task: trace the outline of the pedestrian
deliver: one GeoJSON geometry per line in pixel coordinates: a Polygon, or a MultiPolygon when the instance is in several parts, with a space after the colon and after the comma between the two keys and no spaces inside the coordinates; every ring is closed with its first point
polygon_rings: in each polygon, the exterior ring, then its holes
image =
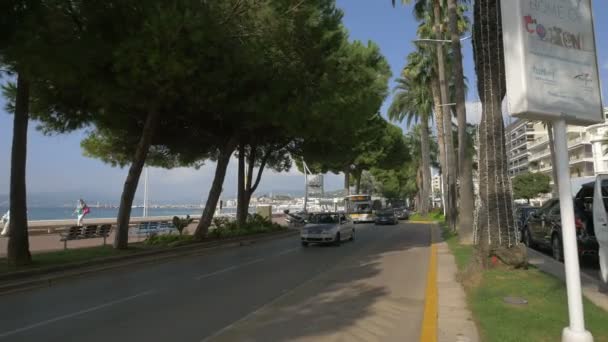
{"type": "Polygon", "coordinates": [[[2,217],[0,220],[0,224],[1,223],[4,225],[2,230],[0,233],[1,236],[7,236],[9,233],[10,210],[7,210],[7,211],[2,217]]]}
{"type": "Polygon", "coordinates": [[[89,207],[86,204],[83,199],[80,199],[77,204],[77,206],[74,213],[77,215],[77,226],[82,226],[82,222],[84,218],[90,211],[89,207]]]}

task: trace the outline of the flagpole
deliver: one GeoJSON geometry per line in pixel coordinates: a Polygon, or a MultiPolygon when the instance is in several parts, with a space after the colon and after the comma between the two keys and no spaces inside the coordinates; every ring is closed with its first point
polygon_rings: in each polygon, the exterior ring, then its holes
{"type": "Polygon", "coordinates": [[[148,215],[148,168],[146,165],[145,169],[144,182],[144,194],[143,213],[143,217],[147,217],[148,215]]]}

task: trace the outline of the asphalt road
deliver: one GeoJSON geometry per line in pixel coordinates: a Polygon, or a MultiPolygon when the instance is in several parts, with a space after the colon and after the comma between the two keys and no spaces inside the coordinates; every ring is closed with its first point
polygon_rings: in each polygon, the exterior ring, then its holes
{"type": "Polygon", "coordinates": [[[69,280],[50,287],[0,296],[0,341],[247,341],[340,340],[412,341],[418,339],[422,318],[430,237],[429,225],[403,224],[396,226],[357,225],[357,241],[345,243],[338,247],[320,246],[301,247],[298,237],[294,236],[246,246],[212,251],[199,256],[176,259],[164,263],[103,272],[97,275],[69,280]]]}

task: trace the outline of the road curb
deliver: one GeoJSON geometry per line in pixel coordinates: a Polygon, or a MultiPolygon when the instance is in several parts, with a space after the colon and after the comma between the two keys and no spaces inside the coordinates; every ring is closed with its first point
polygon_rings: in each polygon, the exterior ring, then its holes
{"type": "Polygon", "coordinates": [[[438,229],[438,225],[434,225],[430,231],[430,241],[429,262],[425,292],[425,301],[420,340],[422,342],[437,342],[438,322],[438,289],[437,278],[438,274],[437,249],[437,245],[438,239],[435,230],[438,229]]]}
{"type": "Polygon", "coordinates": [[[16,274],[11,273],[0,276],[0,295],[23,291],[41,287],[50,286],[62,280],[85,275],[91,273],[104,271],[129,266],[164,261],[175,258],[203,254],[218,249],[235,247],[297,235],[300,231],[294,230],[275,232],[253,236],[240,237],[184,246],[168,249],[137,253],[132,255],[109,257],[80,263],[61,265],[56,267],[24,271],[16,274]]]}

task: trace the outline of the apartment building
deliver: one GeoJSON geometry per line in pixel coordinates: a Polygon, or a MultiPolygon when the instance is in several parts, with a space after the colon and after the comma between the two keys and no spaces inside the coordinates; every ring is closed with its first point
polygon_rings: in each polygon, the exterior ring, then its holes
{"type": "MultiPolygon", "coordinates": [[[[542,172],[552,177],[552,162],[548,136],[546,127],[542,122],[519,120],[506,127],[507,148],[509,163],[509,173],[511,177],[527,172],[542,172]]],[[[586,127],[576,126],[567,126],[567,132],[570,172],[572,178],[590,177],[600,173],[608,173],[608,107],[605,111],[606,122],[586,127]]]]}
{"type": "Polygon", "coordinates": [[[536,139],[544,134],[546,137],[546,131],[541,123],[537,122],[532,122],[525,120],[517,120],[506,127],[505,133],[507,154],[508,160],[509,161],[508,168],[509,175],[513,177],[523,173],[529,172],[529,161],[530,153],[529,149],[536,139]]]}

